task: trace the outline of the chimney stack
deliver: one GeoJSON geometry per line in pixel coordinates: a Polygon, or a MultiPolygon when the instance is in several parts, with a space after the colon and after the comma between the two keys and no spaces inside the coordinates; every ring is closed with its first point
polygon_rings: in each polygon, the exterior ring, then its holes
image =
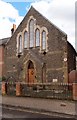
{"type": "Polygon", "coordinates": [[[11,35],[13,35],[13,33],[14,33],[16,29],[16,25],[14,24],[13,23],[13,28],[11,30],[11,35]]]}

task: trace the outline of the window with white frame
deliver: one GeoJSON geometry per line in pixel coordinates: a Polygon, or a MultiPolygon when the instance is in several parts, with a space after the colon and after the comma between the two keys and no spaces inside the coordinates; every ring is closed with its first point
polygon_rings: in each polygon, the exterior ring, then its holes
{"type": "Polygon", "coordinates": [[[18,43],[19,42],[18,48],[18,52],[21,53],[22,51],[22,36],[20,34],[19,39],[18,43]]]}
{"type": "Polygon", "coordinates": [[[40,30],[37,28],[35,32],[35,38],[36,46],[40,46],[40,30]]]}
{"type": "Polygon", "coordinates": [[[47,31],[43,30],[42,35],[42,48],[43,50],[46,49],[46,32],[47,31]]]}
{"type": "Polygon", "coordinates": [[[30,47],[33,47],[34,45],[34,20],[32,18],[29,23],[29,37],[30,43],[30,47]]]}
{"type": "Polygon", "coordinates": [[[43,26],[43,27],[40,28],[39,25],[36,24],[36,20],[32,17],[28,20],[27,26],[23,31],[22,33],[20,32],[17,37],[17,52],[20,53],[23,51],[23,48],[30,48],[40,46],[40,51],[43,50],[45,50],[47,53],[47,42],[48,36],[47,38],[48,33],[47,28],[43,26]],[[23,44],[24,42],[24,46],[23,44]]]}
{"type": "Polygon", "coordinates": [[[26,30],[24,33],[24,48],[27,48],[28,38],[28,34],[26,30]]]}

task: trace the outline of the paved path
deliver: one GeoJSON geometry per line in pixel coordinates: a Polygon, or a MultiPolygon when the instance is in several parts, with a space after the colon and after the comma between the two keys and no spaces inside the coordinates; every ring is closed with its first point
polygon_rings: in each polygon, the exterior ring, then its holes
{"type": "Polygon", "coordinates": [[[3,104],[9,105],[22,107],[35,109],[39,110],[43,110],[48,111],[61,113],[73,115],[77,115],[76,110],[76,102],[72,101],[57,100],[47,99],[34,98],[22,97],[17,97],[3,96],[2,99],[0,95],[0,104],[2,101],[2,105],[3,104]]]}

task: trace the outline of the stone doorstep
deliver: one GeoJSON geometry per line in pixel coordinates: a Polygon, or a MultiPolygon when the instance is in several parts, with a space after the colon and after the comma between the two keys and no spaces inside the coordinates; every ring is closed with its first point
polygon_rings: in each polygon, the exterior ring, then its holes
{"type": "Polygon", "coordinates": [[[58,117],[69,118],[76,118],[77,120],[77,115],[71,115],[63,113],[60,113],[52,111],[48,111],[44,109],[38,109],[34,108],[30,107],[32,108],[28,107],[24,107],[16,105],[14,106],[15,105],[4,104],[0,104],[0,106],[10,109],[10,108],[14,110],[17,110],[27,112],[25,111],[30,112],[34,113],[34,112],[47,115],[52,116],[58,117]]]}

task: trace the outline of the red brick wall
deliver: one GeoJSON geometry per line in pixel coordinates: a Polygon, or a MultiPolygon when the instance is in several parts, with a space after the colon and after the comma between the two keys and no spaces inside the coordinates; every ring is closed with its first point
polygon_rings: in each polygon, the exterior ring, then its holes
{"type": "Polygon", "coordinates": [[[73,100],[77,100],[77,83],[73,83],[73,100]]]}
{"type": "Polygon", "coordinates": [[[3,75],[3,71],[4,63],[4,50],[3,46],[0,46],[0,79],[3,75]]]}

